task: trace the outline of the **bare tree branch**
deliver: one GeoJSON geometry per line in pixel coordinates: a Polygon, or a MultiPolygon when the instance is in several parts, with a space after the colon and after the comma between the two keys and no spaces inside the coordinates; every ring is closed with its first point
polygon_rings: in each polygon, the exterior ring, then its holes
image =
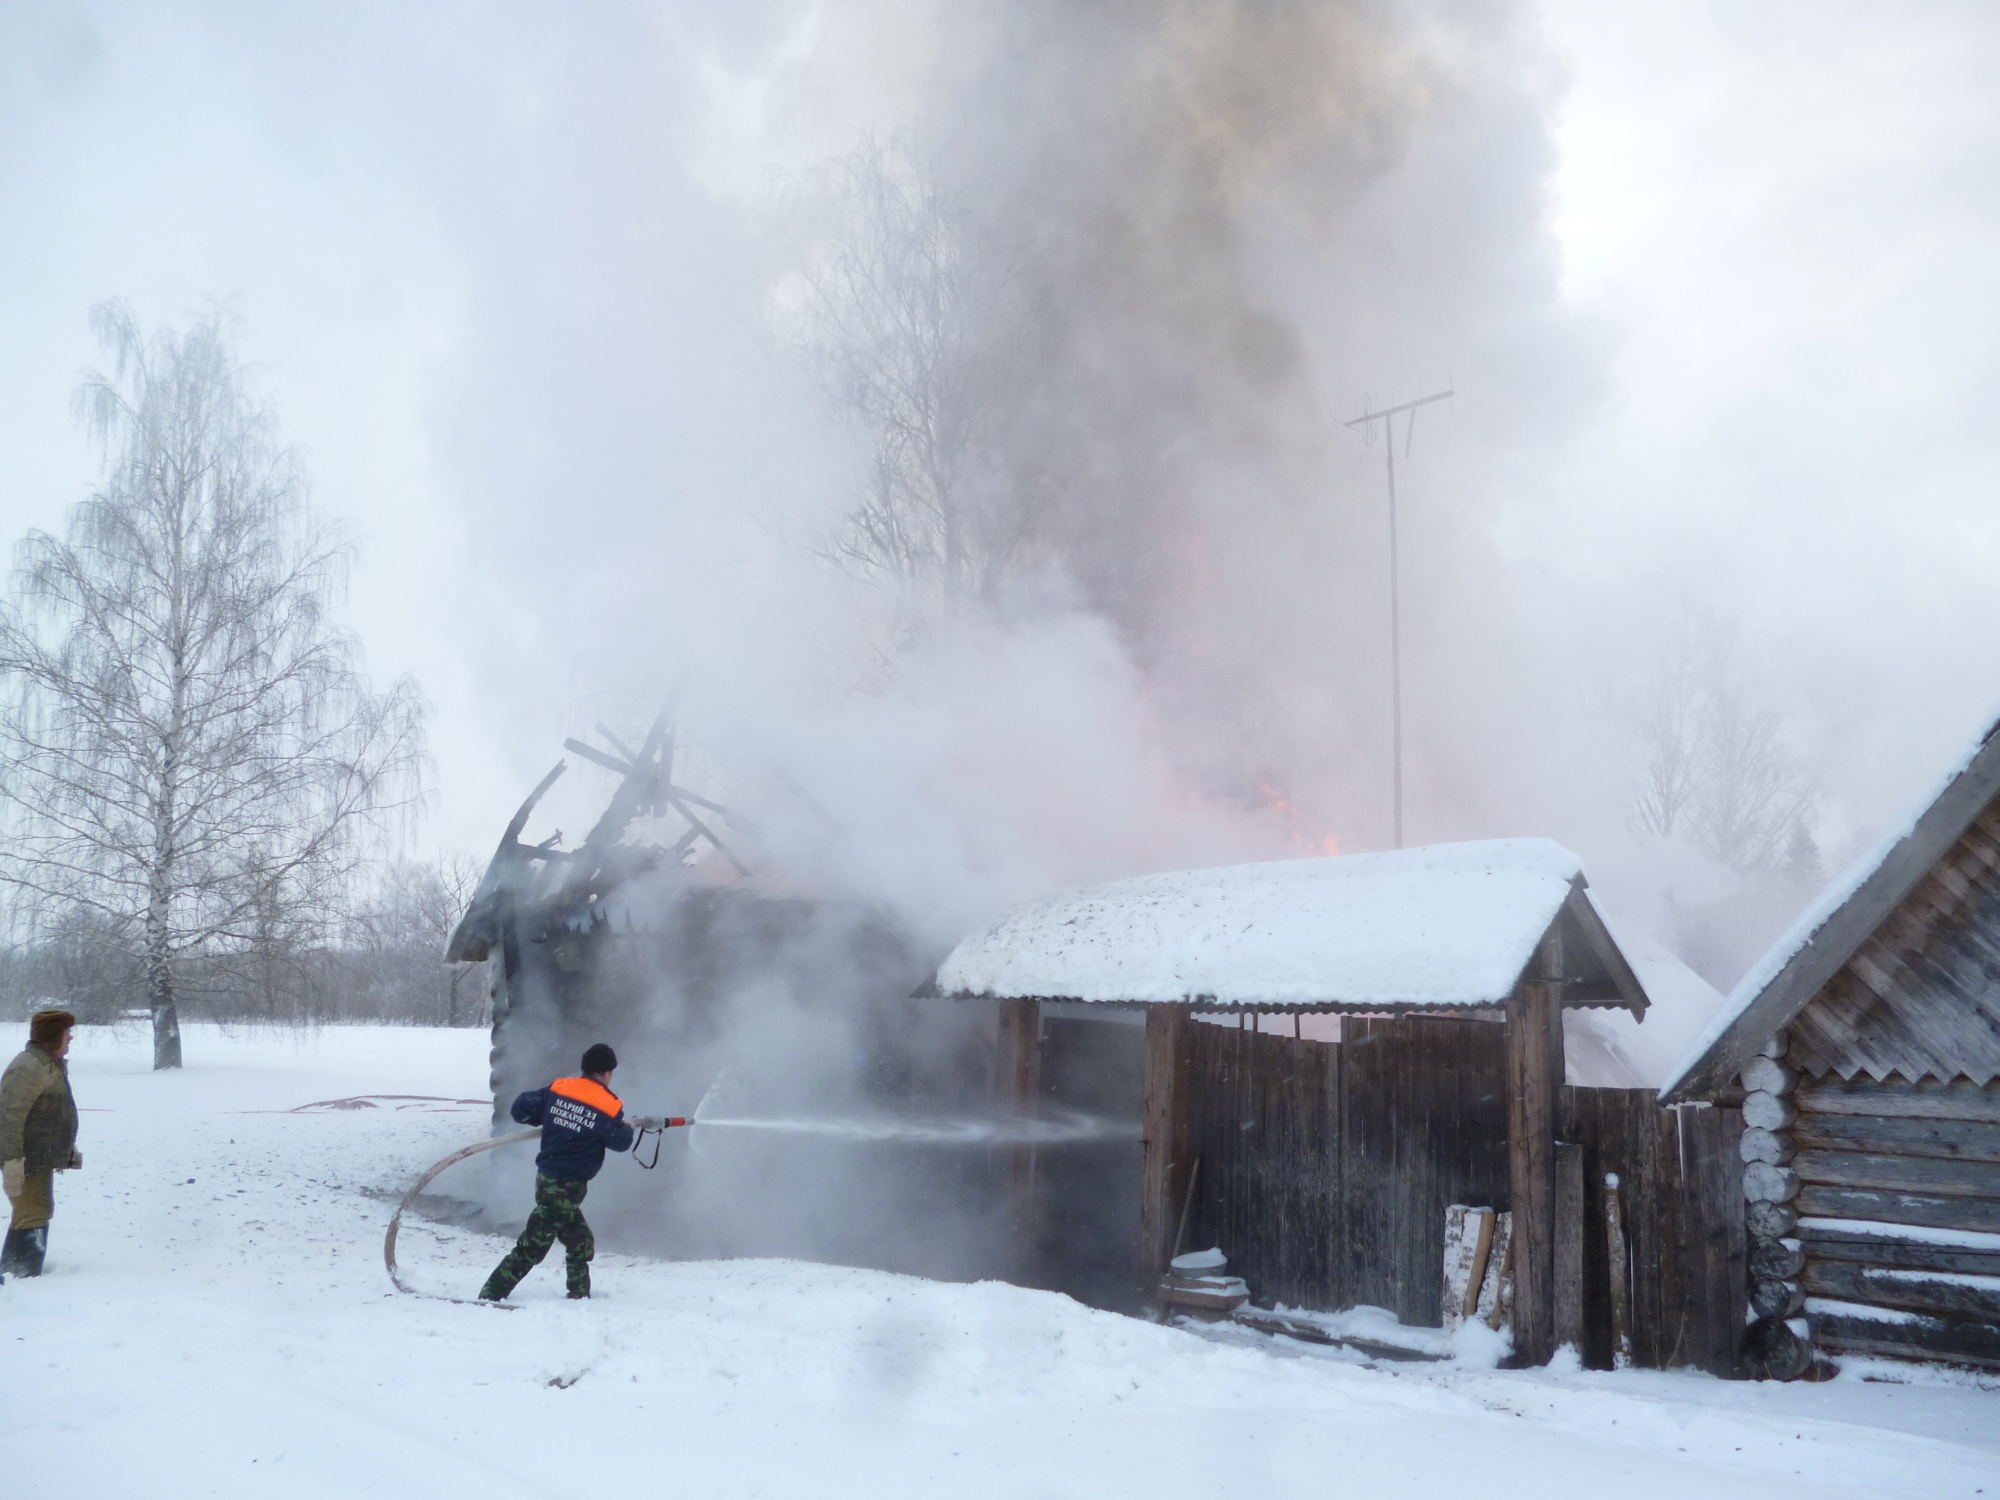
{"type": "Polygon", "coordinates": [[[800,246],[790,317],[827,390],[864,429],[872,446],[860,493],[839,526],[820,544],[823,557],[896,591],[918,608],[952,609],[968,598],[990,597],[1033,550],[1036,516],[1006,475],[1001,438],[1019,394],[1021,318],[1012,315],[1023,279],[989,252],[972,215],[940,189],[926,172],[912,140],[904,135],[885,145],[871,141],[815,174],[804,197],[818,217],[800,246]]]}
{"type": "Polygon", "coordinates": [[[1812,842],[1805,826],[1819,795],[1814,779],[1786,743],[1784,714],[1745,656],[1738,628],[1730,621],[1704,615],[1684,621],[1660,656],[1617,697],[1617,708],[1647,750],[1630,815],[1635,831],[1663,838],[1685,837],[1698,850],[1740,873],[1770,873],[1788,860],[1791,849],[1812,842]]]}

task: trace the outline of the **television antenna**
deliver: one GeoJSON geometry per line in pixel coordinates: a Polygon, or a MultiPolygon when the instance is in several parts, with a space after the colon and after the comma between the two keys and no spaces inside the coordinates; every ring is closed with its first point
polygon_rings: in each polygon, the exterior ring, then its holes
{"type": "Polygon", "coordinates": [[[1400,600],[1397,507],[1394,454],[1395,418],[1407,414],[1405,425],[1405,459],[1413,442],[1415,413],[1423,406],[1452,397],[1456,393],[1450,388],[1378,411],[1370,411],[1365,397],[1363,415],[1344,424],[1350,429],[1361,428],[1365,436],[1372,436],[1372,423],[1382,422],[1386,462],[1388,518],[1390,617],[1392,755],[1392,814],[1393,848],[1403,848],[1403,751],[1400,649],[1400,600]]]}

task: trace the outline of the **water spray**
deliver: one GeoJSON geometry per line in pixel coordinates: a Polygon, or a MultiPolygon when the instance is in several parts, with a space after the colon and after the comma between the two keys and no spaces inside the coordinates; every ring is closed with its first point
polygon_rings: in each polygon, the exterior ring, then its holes
{"type": "Polygon", "coordinates": [[[924,1144],[955,1146],[1051,1145],[1137,1137],[1138,1125],[1073,1112],[1032,1117],[889,1117],[873,1116],[697,1117],[696,1123],[707,1128],[809,1135],[854,1142],[924,1144]]]}
{"type": "MultiPolygon", "coordinates": [[[[760,1132],[810,1136],[855,1143],[929,1145],[947,1147],[1054,1145],[1137,1137],[1138,1125],[1070,1111],[1015,1117],[768,1116],[764,1117],[719,1116],[709,1112],[719,1085],[710,1087],[692,1116],[648,1117],[636,1130],[630,1158],[642,1171],[656,1169],[666,1130],[699,1126],[707,1130],[760,1132]],[[640,1146],[648,1135],[659,1136],[650,1160],[640,1158],[640,1146]]],[[[386,1230],[383,1255],[390,1279],[400,1293],[462,1304],[512,1309],[508,1303],[449,1297],[420,1291],[402,1280],[395,1255],[401,1218],[434,1179],[459,1162],[492,1149],[537,1138],[539,1126],[471,1143],[449,1154],[425,1171],[399,1202],[386,1230]]]]}

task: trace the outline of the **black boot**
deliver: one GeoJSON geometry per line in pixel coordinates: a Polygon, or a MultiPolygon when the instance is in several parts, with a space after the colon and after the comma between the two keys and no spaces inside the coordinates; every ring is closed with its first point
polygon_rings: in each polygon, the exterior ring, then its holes
{"type": "Polygon", "coordinates": [[[46,1252],[47,1226],[24,1230],[9,1230],[0,1251],[0,1274],[10,1273],[23,1277],[35,1277],[42,1274],[46,1252]]]}

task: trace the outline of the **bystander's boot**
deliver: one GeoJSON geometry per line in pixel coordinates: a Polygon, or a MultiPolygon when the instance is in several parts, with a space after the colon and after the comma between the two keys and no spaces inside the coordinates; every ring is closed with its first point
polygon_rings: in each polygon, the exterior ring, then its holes
{"type": "Polygon", "coordinates": [[[8,1231],[4,1243],[0,1248],[0,1274],[10,1273],[23,1277],[34,1277],[42,1274],[46,1250],[47,1226],[40,1226],[33,1229],[8,1231]]]}

